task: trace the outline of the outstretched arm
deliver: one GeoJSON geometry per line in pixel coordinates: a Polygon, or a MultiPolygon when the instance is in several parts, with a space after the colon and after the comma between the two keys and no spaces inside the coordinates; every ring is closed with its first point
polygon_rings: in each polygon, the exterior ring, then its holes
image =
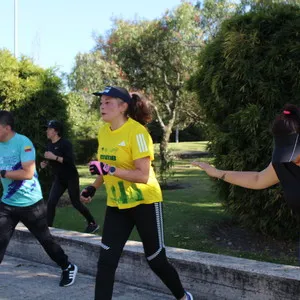
{"type": "Polygon", "coordinates": [[[197,166],[205,171],[209,176],[221,179],[229,183],[243,187],[251,189],[263,189],[271,186],[277,184],[279,180],[275,171],[271,163],[270,163],[268,167],[263,170],[259,172],[238,171],[234,171],[220,170],[206,163],[202,162],[193,162],[192,165],[197,166]]]}

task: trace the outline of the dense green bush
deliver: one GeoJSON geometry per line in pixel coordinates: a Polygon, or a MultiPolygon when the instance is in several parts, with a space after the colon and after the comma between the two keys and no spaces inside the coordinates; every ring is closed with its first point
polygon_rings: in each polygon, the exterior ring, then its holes
{"type": "Polygon", "coordinates": [[[91,95],[85,94],[78,92],[70,92],[65,98],[67,106],[68,119],[71,125],[70,130],[71,128],[72,136],[73,146],[77,163],[86,163],[92,159],[97,151],[97,136],[100,124],[101,124],[99,110],[99,104],[94,107],[87,101],[86,97],[91,98],[91,95]]]}
{"type": "MultiPolygon", "coordinates": [[[[66,132],[69,133],[69,126],[67,122],[67,114],[66,109],[67,107],[61,92],[62,84],[61,79],[56,76],[53,70],[49,69],[45,70],[35,65],[28,58],[23,58],[19,61],[12,56],[10,52],[3,50],[0,53],[0,109],[8,110],[12,112],[15,118],[16,124],[16,131],[29,137],[35,145],[37,152],[37,167],[38,167],[45,149],[46,140],[45,127],[47,120],[54,119],[60,120],[64,123],[66,132]]],[[[46,170],[40,173],[40,180],[46,199],[51,178],[46,170]]]]}
{"type": "Polygon", "coordinates": [[[88,139],[76,140],[75,143],[77,151],[76,154],[76,162],[79,164],[85,164],[92,160],[93,160],[97,159],[98,141],[96,138],[93,139],[92,138],[88,139]]]}
{"type": "MultiPolygon", "coordinates": [[[[207,140],[206,125],[202,124],[192,124],[190,125],[184,129],[180,130],[179,131],[178,138],[179,136],[179,142],[198,141],[202,141],[207,140]]],[[[170,136],[170,142],[176,142],[176,132],[177,131],[173,130],[170,136]]]]}
{"type": "MultiPolygon", "coordinates": [[[[272,137],[270,133],[270,125],[275,115],[279,113],[285,103],[299,104],[300,94],[300,40],[299,36],[300,28],[300,8],[296,6],[280,4],[254,6],[247,14],[238,15],[224,22],[216,38],[209,42],[199,57],[199,68],[197,74],[190,80],[189,85],[191,89],[197,92],[200,104],[206,115],[206,120],[209,131],[210,149],[215,155],[215,165],[221,169],[244,170],[262,170],[271,162],[272,144],[272,137]]],[[[299,228],[299,223],[296,216],[291,212],[283,198],[280,186],[260,191],[247,190],[218,181],[217,184],[226,209],[235,216],[246,226],[274,236],[290,237],[297,235],[299,228]]]]}

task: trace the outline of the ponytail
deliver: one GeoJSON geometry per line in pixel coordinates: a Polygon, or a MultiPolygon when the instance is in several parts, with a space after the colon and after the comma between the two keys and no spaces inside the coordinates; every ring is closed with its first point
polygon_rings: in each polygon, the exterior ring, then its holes
{"type": "Polygon", "coordinates": [[[296,133],[300,133],[300,112],[299,108],[295,105],[291,104],[286,104],[283,109],[281,114],[276,117],[273,123],[272,130],[273,135],[286,135],[296,133]]]}
{"type": "Polygon", "coordinates": [[[137,93],[132,93],[131,96],[131,100],[128,104],[128,106],[127,115],[130,117],[143,125],[145,125],[151,122],[152,118],[152,110],[149,101],[146,99],[141,95],[137,93]]]}

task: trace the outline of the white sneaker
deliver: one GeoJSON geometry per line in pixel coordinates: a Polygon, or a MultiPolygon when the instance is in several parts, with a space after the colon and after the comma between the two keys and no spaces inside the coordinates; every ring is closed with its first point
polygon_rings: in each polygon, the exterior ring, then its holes
{"type": "Polygon", "coordinates": [[[76,265],[74,264],[70,264],[68,268],[62,271],[61,279],[60,284],[60,286],[62,286],[66,287],[72,285],[75,281],[76,276],[78,269],[76,265]]]}

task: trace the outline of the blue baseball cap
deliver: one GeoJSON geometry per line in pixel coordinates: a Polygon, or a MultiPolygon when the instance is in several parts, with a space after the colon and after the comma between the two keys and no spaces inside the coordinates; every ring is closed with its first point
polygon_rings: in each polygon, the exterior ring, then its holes
{"type": "Polygon", "coordinates": [[[47,123],[48,124],[43,127],[48,128],[52,128],[59,132],[62,132],[63,131],[63,127],[62,123],[56,120],[51,120],[47,123]]]}
{"type": "Polygon", "coordinates": [[[93,95],[98,96],[106,95],[111,97],[118,98],[122,100],[127,103],[130,103],[131,99],[131,97],[129,93],[125,88],[114,86],[106,86],[104,90],[105,91],[97,92],[93,93],[93,95]]]}

